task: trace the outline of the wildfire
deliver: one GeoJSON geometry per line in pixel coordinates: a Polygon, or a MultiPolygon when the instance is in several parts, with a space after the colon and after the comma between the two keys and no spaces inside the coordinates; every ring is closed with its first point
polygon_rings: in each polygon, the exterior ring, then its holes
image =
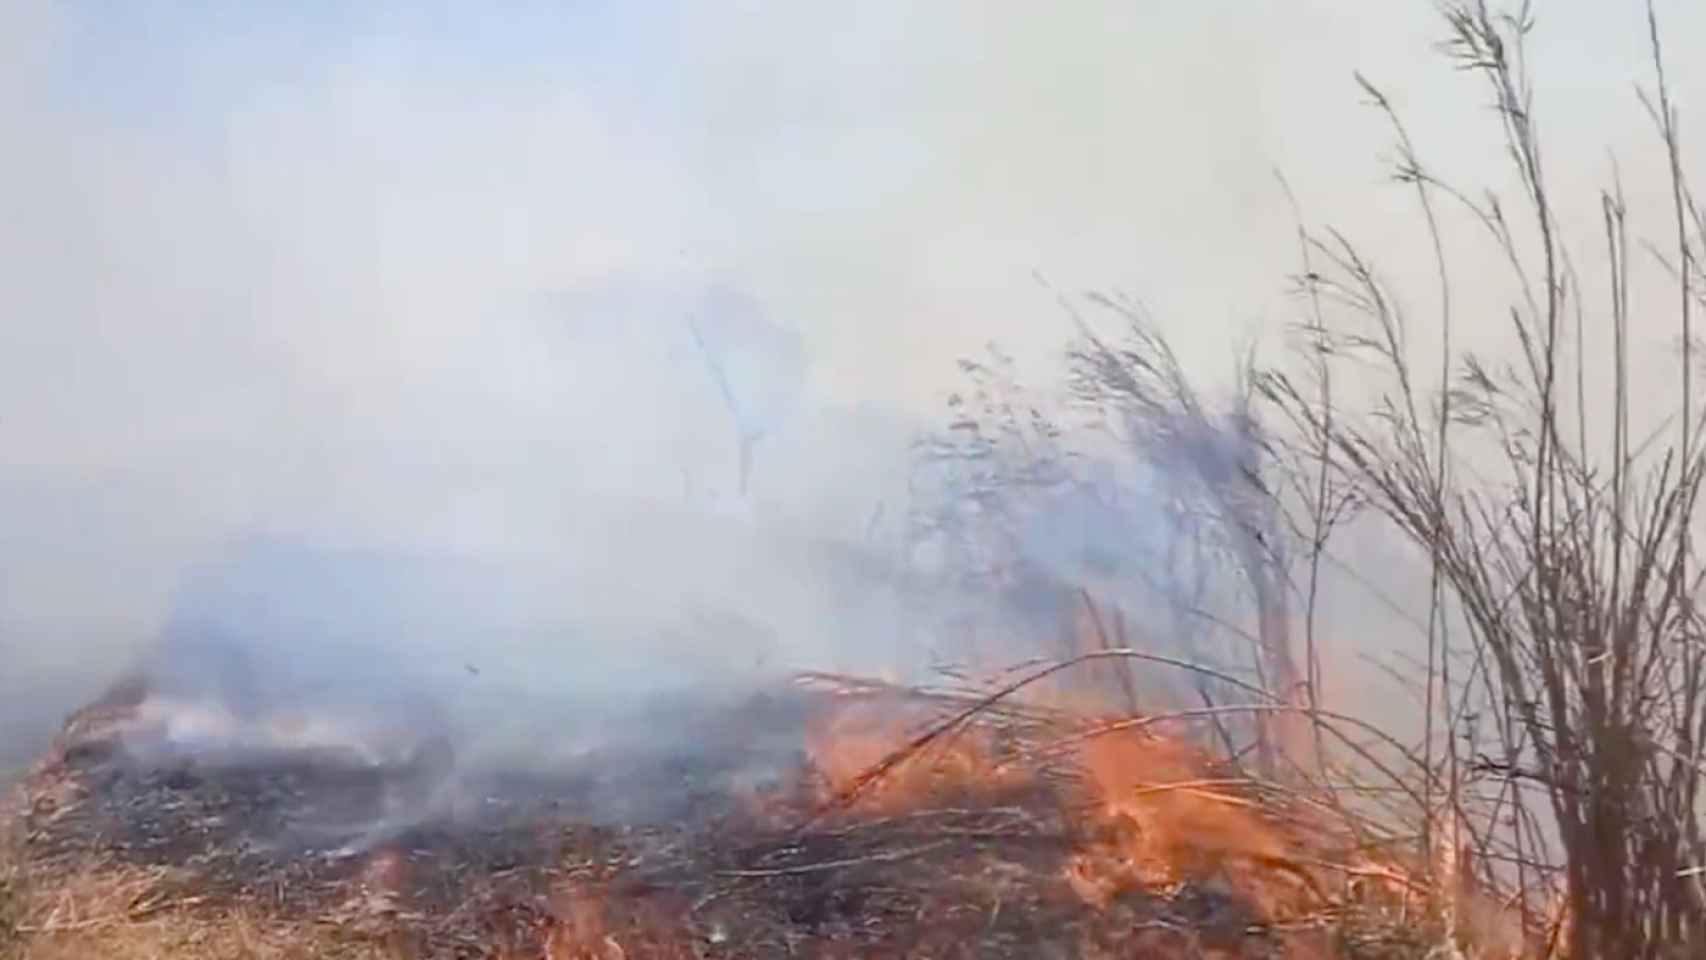
{"type": "Polygon", "coordinates": [[[824,781],[824,798],[853,797],[853,811],[863,815],[893,815],[950,803],[1000,804],[1027,792],[1034,801],[1042,784],[1053,787],[1047,798],[1060,805],[1079,841],[1068,868],[1068,879],[1085,900],[1101,907],[1130,890],[1167,890],[1182,882],[1216,884],[1257,904],[1265,916],[1299,912],[1325,899],[1319,880],[1310,871],[1301,832],[1273,820],[1259,802],[1232,791],[1240,781],[1226,778],[1206,754],[1181,741],[1125,729],[1089,736],[1074,744],[1052,771],[1041,768],[1011,748],[1003,750],[998,731],[977,726],[943,737],[907,755],[913,722],[893,704],[858,703],[829,712],[815,726],[808,740],[811,763],[824,781]]]}
{"type": "Polygon", "coordinates": [[[1090,816],[1100,823],[1101,849],[1080,854],[1078,884],[1095,892],[1091,899],[1103,902],[1123,885],[1162,889],[1183,881],[1220,885],[1253,904],[1264,918],[1299,914],[1327,899],[1320,884],[1307,867],[1301,835],[1266,816],[1261,804],[1230,791],[1241,781],[1216,775],[1208,758],[1185,743],[1122,730],[1085,740],[1076,755],[1096,807],[1090,816]],[[1085,863],[1114,861],[1100,876],[1083,877],[1085,863]]]}
{"type": "Polygon", "coordinates": [[[920,713],[891,702],[853,702],[822,713],[810,724],[805,741],[811,771],[818,777],[817,800],[826,803],[853,798],[857,811],[867,815],[894,814],[967,800],[989,803],[1033,783],[1032,771],[1003,763],[993,732],[976,728],[942,739],[905,756],[903,761],[884,767],[904,753],[919,724],[920,713]]]}
{"type": "MultiPolygon", "coordinates": [[[[1403,878],[1395,864],[1378,863],[1332,823],[1160,724],[1050,702],[1045,710],[1008,702],[990,709],[987,697],[928,695],[884,685],[849,683],[845,695],[808,696],[801,711],[762,714],[799,723],[801,755],[792,774],[701,822],[577,827],[570,797],[562,800],[566,821],[518,821],[527,835],[498,851],[483,831],[402,834],[349,861],[327,861],[325,878],[299,887],[337,892],[307,928],[359,936],[412,960],[479,943],[484,955],[509,960],[585,960],[770,957],[1075,956],[1352,956],[1327,948],[1319,919],[1349,902],[1349,876],[1403,878]]],[[[177,791],[206,784],[208,799],[231,796],[211,767],[148,787],[160,793],[128,794],[113,815],[153,810],[135,824],[150,837],[161,820],[198,808],[177,791]]],[[[306,780],[279,792],[243,792],[253,804],[314,789],[306,780]]],[[[63,925],[43,900],[36,928],[63,925]]],[[[99,763],[101,754],[71,751],[66,763],[99,763]]],[[[284,876],[306,876],[315,865],[289,861],[284,876]]]]}

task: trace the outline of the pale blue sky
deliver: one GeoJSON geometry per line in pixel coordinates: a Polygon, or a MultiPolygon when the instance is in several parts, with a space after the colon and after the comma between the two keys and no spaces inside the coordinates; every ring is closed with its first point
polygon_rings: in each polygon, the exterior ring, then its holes
{"type": "Polygon", "coordinates": [[[668,74],[677,4],[608,2],[508,3],[495,6],[437,3],[343,3],[326,0],[271,4],[140,0],[125,4],[64,3],[54,61],[66,101],[104,113],[113,122],[210,124],[260,98],[285,96],[292,81],[323,72],[384,47],[405,50],[413,68],[465,79],[518,81],[548,71],[556,82],[569,82],[618,108],[654,109],[673,81],[668,74]]]}

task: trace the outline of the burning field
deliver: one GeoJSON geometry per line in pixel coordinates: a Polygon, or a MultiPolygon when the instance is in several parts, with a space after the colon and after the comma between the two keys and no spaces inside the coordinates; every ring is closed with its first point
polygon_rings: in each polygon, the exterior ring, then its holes
{"type": "Polygon", "coordinates": [[[931,692],[818,675],[789,687],[693,711],[691,741],[666,750],[589,749],[548,775],[467,769],[440,738],[369,752],[301,736],[261,751],[174,746],[165,728],[181,712],[138,680],[72,717],[55,747],[20,786],[8,814],[7,871],[0,901],[0,954],[22,957],[676,958],[749,957],[1422,957],[1426,951],[1407,874],[1319,799],[1263,782],[1195,747],[1179,726],[966,691],[931,692]]]}

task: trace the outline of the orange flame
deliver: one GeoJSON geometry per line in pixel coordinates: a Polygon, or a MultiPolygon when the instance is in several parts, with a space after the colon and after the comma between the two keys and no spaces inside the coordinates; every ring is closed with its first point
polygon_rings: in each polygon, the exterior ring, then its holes
{"type": "Polygon", "coordinates": [[[849,705],[819,717],[807,731],[807,753],[814,771],[821,779],[819,802],[828,802],[856,795],[856,809],[866,813],[898,813],[969,797],[990,798],[1026,785],[1031,779],[1028,771],[1000,764],[994,738],[986,731],[974,729],[941,738],[874,778],[870,774],[905,748],[917,731],[919,716],[887,702],[849,705]]]}

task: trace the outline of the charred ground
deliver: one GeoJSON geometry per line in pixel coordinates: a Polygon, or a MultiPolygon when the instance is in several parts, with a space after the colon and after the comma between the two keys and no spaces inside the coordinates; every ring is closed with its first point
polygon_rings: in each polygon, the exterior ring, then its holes
{"type": "Polygon", "coordinates": [[[444,777],[430,748],[393,763],[308,747],[228,758],[137,750],[136,722],[149,691],[133,685],[80,713],[16,792],[9,818],[9,868],[0,932],[10,956],[403,957],[1357,957],[1421,955],[1420,934],[1401,923],[1401,875],[1354,852],[1356,841],[1292,806],[1235,786],[1228,770],[1185,743],[1132,733],[1096,737],[1096,750],[1045,748],[1093,728],[1094,718],[1047,710],[991,709],[944,727],[960,702],[876,685],[824,683],[771,692],[695,714],[696,739],[664,749],[594,751],[550,774],[476,770],[444,777]]]}

